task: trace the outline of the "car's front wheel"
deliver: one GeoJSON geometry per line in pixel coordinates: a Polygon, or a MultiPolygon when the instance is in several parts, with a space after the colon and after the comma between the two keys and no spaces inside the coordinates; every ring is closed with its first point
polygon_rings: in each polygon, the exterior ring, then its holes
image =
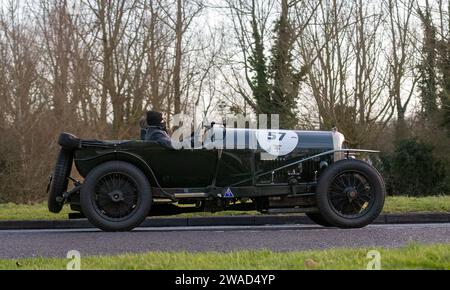
{"type": "Polygon", "coordinates": [[[360,228],[368,225],[375,221],[382,211],[384,205],[386,192],[384,182],[379,172],[372,166],[364,162],[357,160],[343,160],[332,165],[324,172],[319,181],[317,189],[317,205],[324,220],[327,223],[340,228],[360,228]]]}
{"type": "Polygon", "coordinates": [[[101,229],[110,232],[129,231],[140,225],[149,214],[152,204],[152,197],[150,184],[147,178],[140,169],[129,163],[113,161],[101,165],[90,172],[86,179],[82,189],[80,199],[83,212],[92,224],[101,229]]]}

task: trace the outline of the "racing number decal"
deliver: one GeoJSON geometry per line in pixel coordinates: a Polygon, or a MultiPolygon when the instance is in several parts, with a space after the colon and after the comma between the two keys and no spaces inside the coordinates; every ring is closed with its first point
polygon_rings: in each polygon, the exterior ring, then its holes
{"type": "Polygon", "coordinates": [[[269,132],[268,135],[268,140],[270,141],[277,140],[281,142],[285,138],[286,134],[286,133],[273,132],[269,132]]]}
{"type": "Polygon", "coordinates": [[[273,156],[284,156],[289,154],[293,152],[297,148],[299,140],[298,133],[291,131],[285,131],[277,130],[279,131],[267,130],[259,130],[257,133],[257,139],[260,146],[264,150],[269,154],[273,156]]]}

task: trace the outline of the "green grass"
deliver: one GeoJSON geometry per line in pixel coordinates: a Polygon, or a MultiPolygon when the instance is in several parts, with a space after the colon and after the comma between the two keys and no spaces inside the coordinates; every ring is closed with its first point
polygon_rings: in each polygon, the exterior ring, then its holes
{"type": "Polygon", "coordinates": [[[445,196],[425,197],[420,198],[406,197],[388,197],[385,204],[384,213],[450,213],[450,195],[445,196]]]}
{"type": "MultiPolygon", "coordinates": [[[[437,197],[425,197],[421,198],[403,197],[388,197],[385,204],[384,213],[450,213],[450,196],[439,196],[437,197]]],[[[26,205],[4,204],[0,204],[0,220],[62,220],[67,219],[67,215],[70,211],[67,206],[65,208],[62,213],[56,215],[48,212],[46,204],[26,205]]],[[[176,217],[228,216],[233,215],[255,215],[259,213],[255,212],[250,212],[232,211],[230,212],[221,212],[213,214],[209,213],[191,213],[179,215],[176,217]]]]}
{"type": "Polygon", "coordinates": [[[47,207],[47,204],[23,205],[18,205],[10,203],[6,204],[0,204],[0,220],[63,220],[68,219],[68,213],[72,212],[70,211],[69,207],[65,206],[63,210],[60,214],[56,214],[50,213],[47,207]]]}
{"type": "MultiPolygon", "coordinates": [[[[125,269],[168,270],[295,270],[311,269],[338,270],[344,269],[359,270],[365,270],[369,261],[366,254],[373,249],[333,249],[335,250],[278,253],[269,251],[247,251],[227,253],[212,252],[208,253],[191,253],[181,252],[177,253],[161,252],[114,256],[81,257],[81,269],[104,269],[108,270],[125,269]]],[[[414,244],[398,249],[377,249],[381,255],[381,268],[385,270],[416,269],[442,269],[450,270],[450,245],[436,245],[424,246],[414,244]]],[[[0,260],[0,270],[10,269],[52,270],[65,269],[69,259],[55,259],[33,258],[20,260],[0,260]]]]}

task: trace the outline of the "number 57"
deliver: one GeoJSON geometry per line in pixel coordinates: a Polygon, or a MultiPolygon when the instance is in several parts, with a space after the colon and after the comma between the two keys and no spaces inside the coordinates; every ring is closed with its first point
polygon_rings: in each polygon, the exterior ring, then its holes
{"type": "Polygon", "coordinates": [[[275,140],[282,141],[286,135],[286,133],[270,132],[269,132],[268,136],[268,140],[271,140],[269,141],[275,140]]]}

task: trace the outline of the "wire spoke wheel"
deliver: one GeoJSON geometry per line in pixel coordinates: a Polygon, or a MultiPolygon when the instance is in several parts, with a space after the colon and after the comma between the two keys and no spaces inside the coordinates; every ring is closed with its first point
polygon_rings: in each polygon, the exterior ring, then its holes
{"type": "Polygon", "coordinates": [[[150,212],[153,200],[152,195],[151,186],[146,175],[138,168],[132,164],[120,161],[111,161],[102,164],[94,168],[85,179],[80,195],[81,209],[91,223],[104,231],[111,232],[120,232],[129,231],[137,227],[143,222],[150,212]]]}
{"type": "Polygon", "coordinates": [[[335,176],[330,185],[328,194],[331,207],[337,214],[345,218],[358,218],[364,216],[369,212],[374,201],[374,195],[372,186],[370,184],[369,180],[363,173],[356,171],[347,171],[335,176]]]}
{"type": "Polygon", "coordinates": [[[118,221],[123,220],[134,214],[139,203],[139,195],[137,183],[133,178],[128,175],[123,173],[116,172],[105,175],[99,179],[95,187],[94,202],[95,209],[103,216],[111,220],[118,221]]]}
{"type": "Polygon", "coordinates": [[[361,228],[370,224],[376,220],[382,212],[385,200],[386,191],[383,179],[377,170],[369,164],[363,161],[350,159],[346,159],[333,163],[321,176],[316,191],[317,206],[320,214],[326,222],[339,228],[361,228]]]}

